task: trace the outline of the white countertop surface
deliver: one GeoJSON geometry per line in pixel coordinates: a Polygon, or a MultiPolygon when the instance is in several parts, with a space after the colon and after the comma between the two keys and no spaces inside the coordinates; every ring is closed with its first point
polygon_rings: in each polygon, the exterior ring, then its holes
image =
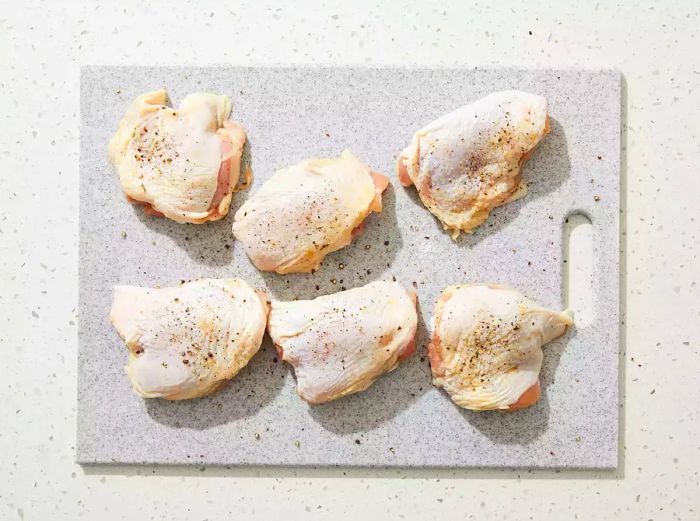
{"type": "Polygon", "coordinates": [[[0,351],[5,357],[0,367],[0,520],[77,519],[347,519],[700,519],[700,388],[698,377],[700,338],[700,236],[700,89],[700,5],[695,1],[677,1],[667,7],[649,2],[591,2],[570,7],[561,2],[498,2],[298,2],[196,3],[199,7],[175,7],[175,2],[3,2],[0,11],[0,122],[0,351]],[[75,464],[78,148],[79,66],[85,64],[246,65],[294,63],[423,65],[614,66],[624,74],[622,202],[623,256],[623,335],[621,464],[616,472],[322,469],[242,469],[179,467],[81,467],[75,464]]]}

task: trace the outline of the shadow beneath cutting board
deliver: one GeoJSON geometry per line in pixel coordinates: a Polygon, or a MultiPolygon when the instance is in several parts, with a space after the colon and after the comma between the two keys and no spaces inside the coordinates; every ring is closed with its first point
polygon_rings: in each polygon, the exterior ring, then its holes
{"type": "Polygon", "coordinates": [[[621,480],[625,476],[616,470],[596,469],[519,468],[482,468],[394,467],[362,467],[266,466],[216,466],[194,465],[140,464],[84,464],[80,466],[85,476],[153,476],[170,477],[249,478],[287,479],[292,478],[319,479],[342,479],[346,478],[365,479],[485,479],[519,479],[598,480],[621,480]]]}
{"type": "Polygon", "coordinates": [[[619,262],[619,323],[618,394],[619,407],[618,412],[618,471],[624,477],[625,467],[626,433],[625,427],[626,411],[626,346],[627,280],[627,223],[626,219],[627,209],[627,139],[628,130],[627,123],[628,102],[627,83],[624,75],[620,73],[621,100],[620,173],[620,228],[619,247],[620,251],[619,262]]]}
{"type": "Polygon", "coordinates": [[[171,401],[158,399],[145,401],[146,411],[154,421],[168,426],[198,430],[204,430],[219,425],[228,423],[240,418],[254,415],[277,395],[283,387],[286,375],[290,370],[289,366],[278,360],[276,351],[266,337],[259,352],[252,359],[225,388],[207,397],[195,400],[171,401]]]}
{"type": "MultiPolygon", "coordinates": [[[[563,126],[556,120],[550,117],[550,132],[542,140],[534,150],[532,156],[522,166],[522,177],[528,188],[528,194],[517,200],[498,207],[493,210],[486,221],[471,233],[462,233],[455,242],[458,246],[470,248],[486,237],[497,233],[513,221],[518,215],[522,207],[533,199],[543,196],[553,191],[565,182],[570,174],[571,167],[566,136],[563,126]]],[[[415,187],[407,187],[407,191],[411,200],[417,205],[424,207],[415,187]]],[[[434,222],[438,230],[442,233],[449,233],[444,230],[439,220],[435,217],[434,222]]]]}

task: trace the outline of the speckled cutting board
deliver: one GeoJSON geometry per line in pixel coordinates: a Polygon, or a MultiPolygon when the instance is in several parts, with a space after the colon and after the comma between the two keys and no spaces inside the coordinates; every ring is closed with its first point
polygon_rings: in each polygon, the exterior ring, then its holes
{"type": "Polygon", "coordinates": [[[221,68],[86,67],[81,74],[80,302],[77,460],[82,463],[136,463],[473,467],[617,467],[618,456],[618,335],[620,74],[604,70],[333,68],[221,68]],[[207,277],[240,277],[280,299],[310,298],[393,276],[418,291],[420,308],[416,355],[379,380],[367,391],[323,405],[310,406],[296,396],[293,371],[279,360],[267,337],[261,350],[225,390],[206,398],[182,402],[138,399],[123,371],[128,352],[108,321],[113,284],[176,285],[180,280],[207,277]],[[434,302],[445,285],[487,281],[512,285],[544,305],[563,310],[563,224],[567,215],[577,210],[589,216],[594,226],[594,320],[545,347],[541,400],[534,407],[511,414],[470,412],[456,407],[444,392],[432,387],[426,351],[434,302]],[[144,215],[125,201],[106,153],[107,144],[125,110],[137,95],[163,86],[176,104],[190,92],[211,91],[232,96],[234,119],[244,125],[249,141],[245,154],[256,176],[252,190],[236,195],[228,219],[203,225],[184,225],[144,215]],[[527,197],[495,210],[485,225],[454,243],[419,200],[414,189],[400,187],[394,172],[394,159],[418,128],[441,115],[493,91],[513,88],[539,93],[548,97],[552,127],[522,171],[530,190],[527,197]],[[365,233],[344,249],[329,256],[316,274],[279,275],[257,272],[231,234],[232,213],[278,168],[311,157],[334,157],[347,147],[373,168],[389,175],[393,184],[385,195],[383,213],[370,216],[365,233]]]}

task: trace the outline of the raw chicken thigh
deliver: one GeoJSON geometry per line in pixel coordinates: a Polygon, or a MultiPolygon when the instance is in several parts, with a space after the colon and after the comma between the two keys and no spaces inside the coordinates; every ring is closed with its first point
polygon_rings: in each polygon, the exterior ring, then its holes
{"type": "Polygon", "coordinates": [[[461,231],[469,232],[485,221],[493,208],[523,196],[528,191],[521,179],[520,168],[537,144],[549,130],[546,98],[519,91],[506,91],[492,94],[443,116],[417,132],[408,147],[403,150],[397,161],[398,178],[405,187],[415,184],[422,202],[441,222],[446,230],[451,230],[453,238],[457,238],[461,231]]]}
{"type": "Polygon", "coordinates": [[[338,159],[311,159],[277,171],[258,191],[239,208],[234,217],[233,234],[243,243],[249,257],[258,269],[283,274],[293,272],[310,272],[318,269],[327,254],[345,247],[362,228],[364,219],[373,211],[380,212],[382,208],[381,195],[388,185],[388,179],[383,175],[373,172],[346,149],[338,159]]]}
{"type": "Polygon", "coordinates": [[[181,400],[205,396],[217,390],[237,374],[260,348],[266,325],[267,309],[264,298],[239,279],[203,279],[171,288],[156,289],[131,286],[116,286],[110,319],[130,351],[126,371],[136,393],[143,398],[163,398],[171,400],[181,400]]]}
{"type": "Polygon", "coordinates": [[[240,173],[240,160],[246,137],[242,126],[227,119],[231,110],[231,102],[227,96],[202,93],[190,95],[183,99],[178,110],[165,106],[167,95],[163,89],[139,96],[126,112],[109,144],[109,157],[117,169],[122,189],[131,203],[144,205],[148,214],[167,217],[181,223],[200,223],[220,219],[228,213],[233,192],[237,190],[240,173]]]}
{"type": "Polygon", "coordinates": [[[444,388],[457,405],[472,410],[512,410],[530,406],[540,398],[539,374],[543,358],[541,346],[565,333],[573,323],[570,312],[556,312],[542,307],[514,290],[499,285],[459,285],[446,288],[436,304],[434,331],[429,353],[434,385],[444,388]]]}
{"type": "Polygon", "coordinates": [[[272,302],[268,327],[270,335],[282,358],[293,366],[296,374],[298,394],[305,400],[314,404],[325,402],[367,389],[380,375],[394,369],[399,361],[413,354],[417,319],[415,304],[415,293],[409,293],[397,282],[377,281],[365,286],[305,301],[272,302]]]}

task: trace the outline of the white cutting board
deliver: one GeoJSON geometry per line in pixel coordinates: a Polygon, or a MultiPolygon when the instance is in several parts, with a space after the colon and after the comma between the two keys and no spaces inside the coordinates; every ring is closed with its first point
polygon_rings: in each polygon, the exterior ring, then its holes
{"type": "Polygon", "coordinates": [[[77,461],[84,463],[149,463],[473,467],[616,467],[618,462],[619,236],[620,75],[608,70],[329,68],[190,68],[86,67],[81,74],[80,305],[77,461]],[[310,406],[296,396],[293,372],[279,360],[267,337],[261,350],[226,389],[210,397],[182,402],[138,399],[123,372],[128,352],[108,321],[113,284],[176,285],[180,280],[207,277],[240,277],[280,299],[310,298],[394,276],[407,287],[417,286],[420,308],[416,355],[362,393],[322,405],[310,406]],[[511,285],[545,306],[564,309],[564,221],[574,212],[587,214],[593,225],[592,317],[546,348],[542,373],[543,394],[536,406],[512,414],[470,412],[457,408],[444,392],[432,387],[426,353],[434,302],[444,286],[457,283],[494,282],[511,285]],[[232,96],[233,118],[244,126],[250,143],[245,152],[256,176],[252,190],[236,195],[229,219],[203,225],[184,225],[146,215],[125,202],[106,153],[107,143],[127,107],[139,93],[165,87],[175,104],[192,91],[210,91],[232,96]],[[548,97],[552,128],[522,170],[530,192],[525,198],[495,210],[485,225],[455,243],[421,204],[413,188],[401,188],[394,174],[394,159],[419,127],[445,113],[494,91],[516,88],[548,97]],[[257,272],[231,234],[231,215],[278,168],[311,157],[334,157],[347,147],[374,169],[390,175],[393,185],[385,195],[383,213],[370,217],[364,234],[346,248],[328,257],[316,274],[277,275],[257,272]]]}

